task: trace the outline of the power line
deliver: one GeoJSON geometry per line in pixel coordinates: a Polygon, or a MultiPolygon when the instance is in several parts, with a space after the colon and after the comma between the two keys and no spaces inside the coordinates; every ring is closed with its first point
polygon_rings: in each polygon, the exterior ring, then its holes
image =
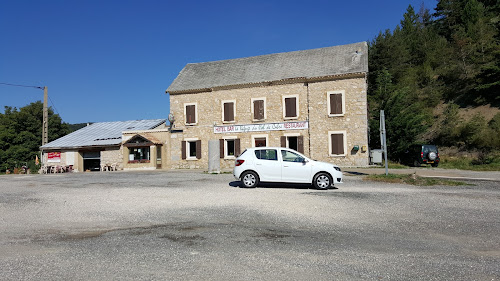
{"type": "Polygon", "coordinates": [[[31,88],[44,89],[44,87],[38,86],[36,86],[22,85],[16,84],[6,83],[0,82],[0,84],[9,86],[24,87],[31,88]]]}
{"type": "MultiPolygon", "coordinates": [[[[44,87],[38,86],[21,85],[17,84],[6,83],[0,82],[0,84],[9,86],[24,87],[29,88],[44,89],[44,87]]],[[[60,116],[62,116],[61,115],[56,108],[55,105],[50,96],[48,96],[49,99],[56,113],[60,116]]]]}
{"type": "Polygon", "coordinates": [[[61,115],[56,108],[55,105],[50,96],[48,96],[49,99],[54,109],[59,116],[61,116],[61,115]]]}

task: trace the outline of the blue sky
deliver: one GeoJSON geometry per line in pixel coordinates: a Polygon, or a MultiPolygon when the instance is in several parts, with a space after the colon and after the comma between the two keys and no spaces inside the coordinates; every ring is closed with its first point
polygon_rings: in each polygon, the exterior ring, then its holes
{"type": "MultiPolygon", "coordinates": [[[[78,1],[0,0],[0,83],[48,87],[49,105],[68,123],[99,122],[167,118],[169,111],[169,96],[164,92],[186,64],[325,47],[372,40],[380,31],[396,28],[410,3],[418,11],[424,1],[418,0],[298,1],[216,1],[94,0],[78,1]]],[[[38,89],[0,85],[0,112],[4,112],[4,106],[22,107],[43,99],[43,91],[38,89]]],[[[425,6],[432,10],[436,4],[436,0],[425,0],[425,6]]]]}

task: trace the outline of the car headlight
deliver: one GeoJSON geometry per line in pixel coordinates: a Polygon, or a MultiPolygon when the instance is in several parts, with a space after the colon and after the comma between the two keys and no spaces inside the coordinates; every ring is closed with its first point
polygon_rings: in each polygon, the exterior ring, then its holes
{"type": "Polygon", "coordinates": [[[334,166],[334,169],[338,171],[341,171],[340,167],[336,166],[334,166]]]}

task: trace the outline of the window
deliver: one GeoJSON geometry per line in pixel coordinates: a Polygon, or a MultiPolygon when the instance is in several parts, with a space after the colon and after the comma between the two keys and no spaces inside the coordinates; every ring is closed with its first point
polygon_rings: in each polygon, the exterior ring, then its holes
{"type": "Polygon", "coordinates": [[[329,132],[329,152],[330,156],[345,156],[346,148],[346,132],[344,131],[331,131],[333,132],[329,132]]]}
{"type": "Polygon", "coordinates": [[[184,104],[185,122],[186,125],[196,125],[197,123],[197,104],[195,103],[188,103],[184,104]]]}
{"type": "Polygon", "coordinates": [[[298,154],[285,150],[281,150],[282,158],[284,162],[303,162],[304,160],[305,159],[298,154]]]}
{"type": "Polygon", "coordinates": [[[328,91],[327,94],[328,114],[330,117],[337,116],[343,116],[345,113],[345,91],[328,91]]]}
{"type": "Polygon", "coordinates": [[[253,147],[263,147],[267,146],[267,143],[268,135],[252,135],[252,141],[253,147]]]}
{"type": "Polygon", "coordinates": [[[222,119],[223,123],[230,123],[235,122],[235,101],[222,101],[222,119]]]}
{"type": "Polygon", "coordinates": [[[129,147],[129,163],[149,163],[150,161],[150,147],[129,147]]]}
{"type": "Polygon", "coordinates": [[[297,119],[298,117],[298,97],[299,96],[296,95],[292,96],[283,96],[283,118],[286,119],[297,119]]]}
{"type": "Polygon", "coordinates": [[[240,154],[240,140],[235,137],[228,137],[224,139],[220,139],[220,158],[229,159],[233,159],[240,154]]]}
{"type": "Polygon", "coordinates": [[[304,153],[304,141],[303,137],[299,134],[290,134],[288,135],[282,136],[280,140],[281,142],[281,147],[284,147],[292,149],[297,151],[301,153],[304,153]]]}
{"type": "Polygon", "coordinates": [[[264,98],[254,98],[250,101],[252,102],[251,106],[251,110],[253,114],[253,121],[262,121],[266,119],[266,112],[265,108],[266,104],[266,99],[264,98]]]}
{"type": "Polygon", "coordinates": [[[261,150],[255,150],[255,154],[258,159],[263,160],[272,160],[277,161],[277,151],[273,149],[263,149],[261,150]]]}
{"type": "Polygon", "coordinates": [[[201,159],[201,140],[191,139],[187,139],[183,141],[182,142],[182,159],[185,160],[192,160],[201,159]]]}

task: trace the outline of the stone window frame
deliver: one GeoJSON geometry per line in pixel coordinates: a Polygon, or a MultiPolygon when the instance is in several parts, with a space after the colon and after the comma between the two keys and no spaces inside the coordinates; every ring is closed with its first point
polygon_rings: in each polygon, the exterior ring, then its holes
{"type": "Polygon", "coordinates": [[[295,94],[291,95],[283,95],[282,98],[283,120],[293,120],[298,119],[300,114],[298,113],[300,112],[299,107],[299,96],[298,94],[295,94]],[[288,117],[286,117],[286,99],[289,98],[295,98],[295,106],[296,116],[288,117]]]}
{"type": "Polygon", "coordinates": [[[236,121],[236,100],[222,100],[221,103],[221,109],[222,115],[221,117],[222,123],[235,123],[236,121]],[[233,120],[231,121],[226,121],[225,118],[225,110],[224,105],[227,103],[233,103],[233,120]]]}
{"type": "Polygon", "coordinates": [[[333,91],[327,91],[327,112],[329,117],[337,117],[344,116],[345,114],[345,90],[337,90],[333,91]],[[342,113],[340,114],[332,114],[331,111],[331,95],[333,94],[341,94],[342,100],[342,113]]]}
{"type": "Polygon", "coordinates": [[[194,103],[184,103],[184,121],[186,126],[194,126],[198,124],[198,106],[197,102],[192,102],[194,103]],[[190,106],[193,105],[195,106],[195,122],[193,123],[187,123],[187,106],[190,106]]]}
{"type": "Polygon", "coordinates": [[[255,144],[255,139],[260,138],[265,138],[266,140],[266,146],[269,146],[269,135],[267,134],[258,134],[256,135],[251,135],[251,144],[252,146],[250,147],[256,147],[255,144]]]}
{"type": "Polygon", "coordinates": [[[202,147],[198,147],[199,144],[201,146],[201,142],[199,138],[184,138],[183,142],[185,142],[185,147],[183,147],[183,153],[185,153],[185,159],[182,160],[185,160],[190,161],[197,160],[201,159],[201,148],[202,147]],[[190,146],[193,145],[193,142],[195,146],[196,145],[195,149],[196,151],[196,155],[194,156],[190,156],[189,150],[190,152],[190,146]],[[200,153],[200,154],[198,154],[198,150],[200,153]]]}
{"type": "Polygon", "coordinates": [[[281,145],[281,146],[286,148],[290,148],[289,143],[289,137],[297,137],[297,151],[300,153],[304,153],[304,138],[302,134],[300,133],[286,133],[281,136],[285,139],[281,140],[280,139],[281,145]],[[300,143],[302,141],[302,148],[300,144],[300,143]],[[302,140],[300,140],[301,136],[302,138],[302,140]]]}
{"type": "Polygon", "coordinates": [[[237,136],[224,136],[221,140],[220,138],[221,152],[220,158],[227,159],[234,159],[238,156],[237,146],[236,142],[240,140],[239,139],[237,136]],[[228,155],[228,149],[227,140],[234,141],[234,155],[228,155]]]}
{"type": "Polygon", "coordinates": [[[266,97],[259,97],[257,98],[251,98],[251,107],[252,121],[254,122],[265,121],[267,118],[267,113],[266,106],[267,102],[266,97]],[[255,119],[255,113],[254,102],[259,100],[263,100],[263,106],[264,110],[263,119],[255,119]]]}
{"type": "Polygon", "coordinates": [[[328,146],[329,156],[332,157],[345,157],[347,154],[347,132],[344,130],[340,130],[338,131],[328,131],[328,146]],[[332,135],[334,135],[335,134],[342,134],[343,136],[343,154],[333,154],[332,143],[332,135]]]}

